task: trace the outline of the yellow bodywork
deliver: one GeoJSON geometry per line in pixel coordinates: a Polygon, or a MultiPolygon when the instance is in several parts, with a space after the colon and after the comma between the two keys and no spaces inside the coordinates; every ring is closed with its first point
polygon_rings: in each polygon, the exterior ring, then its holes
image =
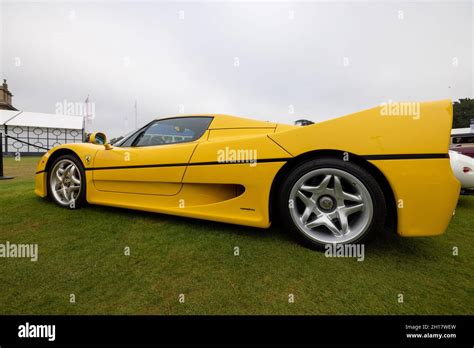
{"type": "Polygon", "coordinates": [[[46,180],[51,157],[70,150],[83,162],[86,174],[86,198],[89,203],[178,215],[258,227],[270,227],[270,193],[277,173],[287,164],[297,163],[300,156],[318,156],[319,151],[331,150],[347,156],[357,156],[371,163],[384,175],[392,190],[395,201],[398,234],[405,236],[421,236],[438,235],[445,231],[457,203],[460,185],[452,173],[447,155],[452,121],[452,101],[443,101],[420,103],[419,113],[413,116],[401,115],[388,115],[379,107],[309,126],[299,127],[259,121],[225,115],[212,115],[213,119],[208,129],[201,138],[192,142],[142,147],[113,147],[107,150],[103,145],[85,144],[68,144],[52,148],[40,161],[37,168],[35,193],[43,198],[47,195],[46,180]],[[217,160],[218,152],[225,150],[256,151],[257,161],[248,163],[222,163],[217,160]]]}

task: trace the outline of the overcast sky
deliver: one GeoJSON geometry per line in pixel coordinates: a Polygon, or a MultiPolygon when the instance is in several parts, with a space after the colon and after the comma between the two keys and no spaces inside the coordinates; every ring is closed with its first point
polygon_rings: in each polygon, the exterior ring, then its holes
{"type": "Polygon", "coordinates": [[[14,104],[20,110],[54,113],[59,102],[83,102],[88,94],[95,105],[96,117],[91,128],[108,132],[111,137],[121,134],[135,127],[134,104],[138,100],[139,126],[154,118],[185,113],[223,113],[288,123],[302,117],[318,121],[354,112],[389,101],[403,101],[474,97],[473,58],[473,2],[340,2],[217,2],[207,1],[185,2],[130,1],[54,2],[23,2],[3,1],[1,5],[1,54],[0,77],[8,80],[14,104]]]}

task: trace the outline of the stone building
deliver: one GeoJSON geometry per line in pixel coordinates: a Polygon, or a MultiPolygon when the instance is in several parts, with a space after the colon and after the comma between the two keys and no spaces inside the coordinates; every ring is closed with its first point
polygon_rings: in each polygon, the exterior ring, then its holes
{"type": "Polygon", "coordinates": [[[8,86],[5,79],[4,78],[3,83],[0,87],[0,110],[12,110],[16,111],[17,109],[12,106],[12,97],[13,97],[12,93],[8,90],[8,86]]]}

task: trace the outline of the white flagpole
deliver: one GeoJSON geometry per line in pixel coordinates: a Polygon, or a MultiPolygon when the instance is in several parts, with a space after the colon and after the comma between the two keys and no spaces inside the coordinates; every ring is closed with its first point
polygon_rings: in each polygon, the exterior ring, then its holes
{"type": "Polygon", "coordinates": [[[135,109],[135,129],[139,128],[138,127],[138,117],[137,104],[137,100],[135,100],[135,107],[134,105],[135,109]]]}
{"type": "Polygon", "coordinates": [[[87,126],[90,126],[89,109],[90,109],[89,104],[89,96],[90,98],[89,93],[85,101],[85,109],[86,107],[85,117],[87,126]]]}
{"type": "Polygon", "coordinates": [[[82,124],[83,132],[83,141],[87,140],[85,139],[86,133],[86,115],[83,115],[83,120],[82,124]]]}

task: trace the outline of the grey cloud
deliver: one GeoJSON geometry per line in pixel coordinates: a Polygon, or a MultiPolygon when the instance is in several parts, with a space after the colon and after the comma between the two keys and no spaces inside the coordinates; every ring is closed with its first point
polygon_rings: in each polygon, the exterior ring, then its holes
{"type": "Polygon", "coordinates": [[[1,76],[8,79],[16,107],[27,111],[54,112],[56,103],[65,100],[82,102],[89,93],[96,106],[97,117],[94,121],[94,128],[106,131],[113,136],[126,132],[134,126],[134,101],[138,100],[139,120],[141,124],[154,118],[178,113],[182,103],[185,113],[226,113],[288,123],[302,117],[318,121],[364,109],[388,100],[430,100],[473,96],[473,18],[472,2],[354,2],[138,2],[2,2],[1,76]],[[295,114],[289,114],[289,105],[294,105],[295,114]],[[15,66],[15,57],[21,59],[21,66],[15,66]],[[184,11],[184,19],[179,19],[180,11],[184,11]],[[240,65],[234,66],[236,56],[240,65]]]}

